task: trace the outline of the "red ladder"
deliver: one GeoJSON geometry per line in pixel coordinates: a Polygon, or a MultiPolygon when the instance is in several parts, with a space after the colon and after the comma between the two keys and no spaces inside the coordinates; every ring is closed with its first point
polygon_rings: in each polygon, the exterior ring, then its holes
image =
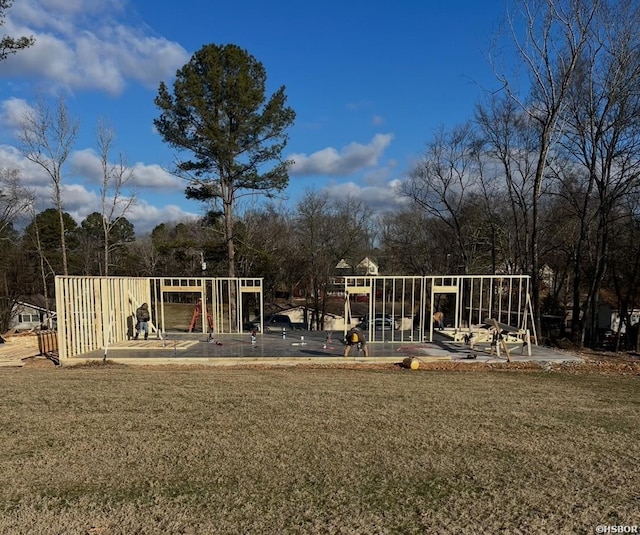
{"type": "MultiPolygon", "coordinates": [[[[189,327],[188,332],[193,332],[194,329],[202,312],[202,300],[198,299],[197,303],[194,309],[192,319],[189,327]]],[[[214,329],[212,317],[209,313],[207,308],[206,313],[207,321],[210,332],[213,332],[214,329]]]]}

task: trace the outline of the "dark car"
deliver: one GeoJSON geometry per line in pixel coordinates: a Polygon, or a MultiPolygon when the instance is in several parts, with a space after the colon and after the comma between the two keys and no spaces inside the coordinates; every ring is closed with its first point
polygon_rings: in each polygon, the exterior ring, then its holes
{"type": "MultiPolygon", "coordinates": [[[[273,315],[267,316],[264,319],[264,330],[266,333],[275,332],[281,332],[284,330],[288,331],[303,328],[302,324],[292,322],[290,317],[284,314],[277,314],[273,315]]],[[[251,330],[255,328],[259,332],[261,327],[260,316],[254,320],[244,325],[245,330],[251,330]]]]}
{"type": "MultiPolygon", "coordinates": [[[[376,313],[373,319],[373,326],[374,330],[395,330],[399,329],[399,325],[397,321],[393,319],[391,315],[388,314],[376,313]]],[[[368,314],[362,317],[361,323],[357,326],[365,330],[369,330],[371,322],[368,314]]]]}

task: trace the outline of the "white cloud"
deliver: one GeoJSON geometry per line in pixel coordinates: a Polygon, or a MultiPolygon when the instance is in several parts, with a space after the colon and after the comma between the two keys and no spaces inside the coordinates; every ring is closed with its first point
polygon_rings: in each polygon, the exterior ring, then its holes
{"type": "Polygon", "coordinates": [[[136,163],[133,167],[134,177],[134,181],[137,186],[142,188],[157,189],[167,193],[172,193],[168,190],[180,190],[182,193],[186,185],[184,180],[168,172],[157,164],[146,165],[141,163],[136,163]]]}
{"type": "Polygon", "coordinates": [[[98,15],[105,17],[114,13],[122,13],[128,0],[20,0],[16,2],[8,13],[8,20],[16,20],[36,28],[47,27],[69,27],[68,24],[81,18],[94,17],[98,15]]]}
{"type": "MultiPolygon", "coordinates": [[[[158,224],[201,217],[201,215],[185,211],[177,205],[171,204],[160,207],[149,204],[144,198],[136,197],[136,202],[130,207],[125,216],[134,226],[135,231],[138,236],[149,232],[158,224]]],[[[97,192],[86,189],[82,184],[72,184],[62,187],[62,197],[64,209],[79,224],[90,214],[96,212],[101,213],[101,199],[97,192]]],[[[43,198],[37,206],[38,212],[53,206],[50,198],[43,198]]]]}
{"type": "MultiPolygon", "coordinates": [[[[141,196],[156,191],[164,194],[173,192],[183,197],[184,181],[167,172],[158,165],[146,165],[141,162],[132,166],[134,175],[133,189],[121,192],[124,196],[136,195],[136,203],[125,217],[133,224],[138,235],[148,232],[161,222],[177,221],[199,217],[198,214],[186,211],[174,204],[166,205],[160,208],[151,205],[141,196]]],[[[99,158],[93,150],[85,149],[73,153],[69,160],[69,171],[75,178],[76,182],[63,181],[61,191],[64,210],[70,214],[79,225],[90,213],[102,211],[99,190],[91,186],[100,184],[102,180],[102,170],[99,158]]],[[[41,167],[25,159],[19,150],[12,146],[0,145],[0,168],[19,169],[24,186],[34,193],[36,204],[36,210],[40,212],[53,206],[51,179],[41,167]]]]}
{"type": "Polygon", "coordinates": [[[150,232],[156,226],[161,223],[166,223],[189,220],[198,218],[203,216],[198,214],[187,212],[176,205],[166,205],[160,208],[149,204],[142,200],[138,200],[137,204],[132,207],[130,212],[126,218],[134,225],[137,236],[150,232]]]}
{"type": "Polygon", "coordinates": [[[365,168],[375,166],[385,150],[389,145],[393,137],[391,134],[376,134],[370,143],[366,145],[354,142],[349,144],[340,151],[332,147],[325,148],[308,156],[304,153],[290,155],[289,158],[294,162],[290,170],[291,176],[318,175],[341,176],[349,176],[365,168]]]}
{"type": "MultiPolygon", "coordinates": [[[[123,92],[132,81],[155,90],[160,80],[171,79],[179,67],[188,61],[189,55],[180,44],[153,34],[142,22],[134,26],[126,21],[136,18],[135,5],[127,0],[18,0],[7,13],[3,33],[14,36],[31,35],[36,39],[35,45],[3,60],[0,77],[13,83],[22,79],[39,86],[45,85],[53,91],[97,90],[115,95],[123,92]]],[[[185,181],[168,172],[159,165],[137,162],[131,165],[133,172],[132,190],[123,191],[123,195],[135,195],[136,202],[126,216],[135,226],[136,234],[146,233],[161,222],[180,221],[200,216],[178,206],[184,198],[185,181]],[[175,204],[164,205],[163,195],[169,195],[175,204]]],[[[99,187],[102,182],[102,170],[98,154],[92,148],[72,152],[63,171],[62,198],[64,209],[79,223],[91,213],[102,211],[99,187]]],[[[52,190],[50,177],[41,167],[25,159],[18,148],[0,144],[0,166],[19,170],[24,183],[35,195],[37,212],[52,207],[52,190]]],[[[30,106],[21,98],[10,98],[0,103],[0,124],[8,131],[13,128],[15,134],[30,106]]]]}
{"type": "Polygon", "coordinates": [[[121,11],[127,3],[123,0],[40,0],[40,4],[46,9],[51,12],[59,13],[63,13],[67,16],[79,15],[84,13],[89,14],[94,14],[108,12],[121,11]]]}
{"type": "Polygon", "coordinates": [[[6,28],[8,35],[33,35],[37,41],[34,46],[4,60],[0,77],[38,77],[59,86],[71,89],[95,89],[118,95],[123,91],[127,80],[131,79],[154,89],[162,79],[171,78],[179,67],[188,61],[189,55],[184,48],[177,43],[158,37],[147,35],[143,31],[113,20],[114,15],[122,11],[124,3],[116,0],[102,2],[98,0],[23,0],[7,13],[6,28]]]}
{"type": "Polygon", "coordinates": [[[7,127],[15,132],[19,131],[24,118],[27,113],[33,113],[33,108],[23,99],[13,97],[3,101],[0,105],[0,124],[7,127]]]}
{"type": "Polygon", "coordinates": [[[408,203],[408,199],[399,194],[399,190],[401,182],[399,179],[392,179],[383,184],[363,187],[353,182],[349,182],[329,185],[324,188],[332,198],[343,199],[346,197],[352,197],[361,200],[366,205],[371,208],[377,213],[388,211],[395,211],[404,206],[408,203]]]}
{"type": "Polygon", "coordinates": [[[386,187],[389,181],[395,172],[396,163],[392,160],[385,165],[385,166],[373,169],[364,174],[362,181],[366,186],[381,186],[386,187]]]}
{"type": "Polygon", "coordinates": [[[89,214],[96,211],[100,211],[99,207],[100,203],[99,196],[96,192],[87,190],[85,187],[79,184],[70,184],[66,185],[62,185],[61,190],[62,198],[64,209],[73,215],[77,213],[81,215],[77,218],[78,222],[89,214]]]}
{"type": "Polygon", "coordinates": [[[100,159],[93,149],[82,149],[74,152],[69,159],[72,173],[76,177],[84,177],[87,183],[102,184],[102,169],[100,159]]]}
{"type": "Polygon", "coordinates": [[[49,185],[51,181],[49,176],[42,167],[30,161],[26,160],[20,151],[16,147],[5,145],[0,145],[0,167],[8,169],[17,169],[20,173],[24,186],[28,188],[36,188],[40,186],[45,186],[49,185]]]}
{"type": "MultiPolygon", "coordinates": [[[[152,164],[148,165],[140,162],[138,162],[130,166],[132,173],[132,186],[136,189],[162,190],[164,192],[171,190],[181,191],[185,189],[185,184],[183,180],[170,173],[157,164],[152,164]]],[[[82,177],[87,184],[102,185],[103,175],[102,165],[99,157],[93,149],[76,150],[70,157],[71,172],[74,177],[82,177]]]]}

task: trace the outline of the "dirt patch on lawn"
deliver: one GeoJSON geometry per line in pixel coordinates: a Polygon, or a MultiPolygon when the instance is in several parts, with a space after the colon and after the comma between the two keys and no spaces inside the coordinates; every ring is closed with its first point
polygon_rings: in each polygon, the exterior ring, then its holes
{"type": "MultiPolygon", "coordinates": [[[[625,355],[607,355],[601,358],[592,355],[581,362],[566,362],[562,363],[534,362],[488,363],[483,362],[439,361],[434,362],[424,361],[418,358],[419,367],[415,370],[407,369],[403,362],[389,363],[340,362],[332,363],[314,363],[310,362],[298,363],[285,366],[266,362],[256,363],[240,363],[229,366],[222,366],[217,368],[221,373],[225,370],[250,369],[296,369],[300,370],[329,369],[384,371],[394,370],[400,373],[416,373],[434,371],[475,372],[512,372],[530,373],[543,371],[553,373],[614,375],[634,375],[640,377],[640,358],[630,358],[625,355]]],[[[163,364],[143,366],[144,370],[197,369],[211,369],[211,365],[188,365],[163,364]]],[[[100,362],[91,363],[91,367],[98,367],[113,364],[120,366],[129,366],[108,360],[104,363],[100,362]]]]}
{"type": "Polygon", "coordinates": [[[31,357],[22,358],[23,367],[39,369],[44,369],[55,368],[56,366],[55,362],[48,358],[44,356],[29,356],[31,357]]]}
{"type": "Polygon", "coordinates": [[[640,361],[625,359],[605,358],[601,359],[594,357],[580,362],[550,363],[523,362],[501,363],[479,363],[437,362],[420,363],[420,370],[473,371],[480,371],[484,372],[491,371],[499,372],[504,371],[515,372],[538,372],[542,370],[550,372],[576,374],[580,373],[612,375],[635,375],[640,377],[640,361]]]}

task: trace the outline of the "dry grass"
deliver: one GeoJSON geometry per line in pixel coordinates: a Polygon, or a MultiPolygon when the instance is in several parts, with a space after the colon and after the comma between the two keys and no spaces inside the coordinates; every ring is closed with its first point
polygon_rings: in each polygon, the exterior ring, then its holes
{"type": "Polygon", "coordinates": [[[109,366],[72,369],[0,369],[0,445],[3,457],[0,478],[0,533],[132,534],[137,533],[592,533],[597,524],[640,524],[640,450],[638,442],[640,392],[638,376],[524,371],[412,371],[396,369],[243,369],[136,368],[109,366]]]}

